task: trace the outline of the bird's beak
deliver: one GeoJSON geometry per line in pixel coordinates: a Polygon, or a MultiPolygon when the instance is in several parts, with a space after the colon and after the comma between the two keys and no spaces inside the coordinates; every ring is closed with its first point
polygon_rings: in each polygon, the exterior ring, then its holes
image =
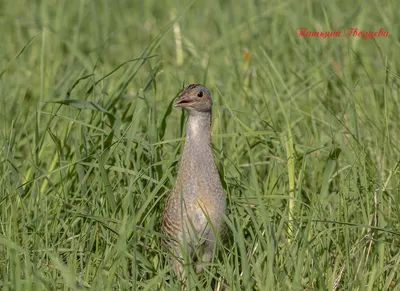
{"type": "Polygon", "coordinates": [[[194,101],[194,100],[189,98],[184,94],[180,94],[176,99],[175,107],[189,107],[194,101]]]}

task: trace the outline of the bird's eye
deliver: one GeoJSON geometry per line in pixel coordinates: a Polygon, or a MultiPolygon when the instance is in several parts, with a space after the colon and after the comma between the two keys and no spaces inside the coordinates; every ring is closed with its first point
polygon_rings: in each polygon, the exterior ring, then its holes
{"type": "Polygon", "coordinates": [[[196,95],[199,97],[203,97],[203,91],[201,91],[196,95]]]}

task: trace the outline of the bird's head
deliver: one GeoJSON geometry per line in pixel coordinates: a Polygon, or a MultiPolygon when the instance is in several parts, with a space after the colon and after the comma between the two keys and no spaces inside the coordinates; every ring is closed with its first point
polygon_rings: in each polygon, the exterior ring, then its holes
{"type": "Polygon", "coordinates": [[[180,107],[185,109],[190,112],[194,111],[203,112],[210,112],[212,103],[210,91],[204,86],[199,84],[191,84],[184,89],[179,95],[176,99],[175,107],[180,107]]]}

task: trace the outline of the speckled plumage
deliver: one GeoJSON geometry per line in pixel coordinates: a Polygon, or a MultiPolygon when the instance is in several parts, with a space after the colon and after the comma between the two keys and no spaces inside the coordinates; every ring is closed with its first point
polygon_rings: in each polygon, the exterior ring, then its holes
{"type": "MultiPolygon", "coordinates": [[[[202,85],[192,84],[185,88],[178,97],[176,107],[183,107],[189,114],[186,130],[186,137],[176,181],[167,199],[162,220],[162,230],[169,237],[163,241],[172,254],[171,258],[174,270],[178,277],[183,281],[184,277],[181,264],[186,252],[189,259],[195,252],[200,262],[208,262],[212,259],[215,241],[223,225],[223,217],[226,211],[226,199],[212,153],[211,142],[211,95],[208,89],[202,85]]],[[[202,269],[199,264],[197,270],[202,269]]]]}

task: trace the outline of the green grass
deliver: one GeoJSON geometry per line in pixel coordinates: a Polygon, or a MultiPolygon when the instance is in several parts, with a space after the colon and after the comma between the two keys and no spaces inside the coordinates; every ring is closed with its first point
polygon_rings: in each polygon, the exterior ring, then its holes
{"type": "Polygon", "coordinates": [[[229,213],[227,220],[229,235],[219,246],[219,255],[199,278],[190,276],[189,289],[220,290],[220,285],[232,290],[400,290],[400,72],[399,19],[400,1],[244,1],[234,4],[230,1],[83,1],[33,1],[15,0],[0,2],[0,162],[0,290],[179,290],[180,284],[173,275],[166,251],[160,245],[159,222],[164,200],[174,181],[183,140],[185,116],[181,110],[174,109],[171,102],[184,86],[193,82],[206,84],[213,94],[213,150],[228,199],[229,213]],[[334,31],[352,27],[364,31],[388,31],[390,36],[365,39],[358,37],[298,37],[295,30],[302,27],[310,31],[334,31]]]}

